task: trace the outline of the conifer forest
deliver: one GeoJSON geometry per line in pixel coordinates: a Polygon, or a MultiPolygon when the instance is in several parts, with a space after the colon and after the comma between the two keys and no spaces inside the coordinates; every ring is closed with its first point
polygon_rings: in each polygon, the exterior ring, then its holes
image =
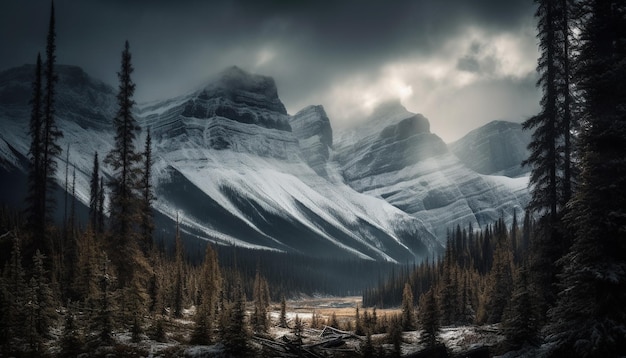
{"type": "MultiPolygon", "coordinates": [[[[384,244],[361,243],[358,255],[314,255],[302,250],[257,249],[274,238],[265,235],[258,247],[206,240],[179,216],[178,208],[155,209],[160,195],[169,193],[156,187],[154,174],[173,169],[157,165],[164,135],[151,124],[149,110],[138,111],[135,93],[143,84],[135,81],[134,43],[121,38],[113,118],[106,118],[115,135],[109,151],[95,146],[89,156],[90,173],[70,164],[69,151],[63,144],[64,129],[59,123],[59,78],[57,24],[54,2],[50,2],[44,50],[34,54],[30,85],[28,135],[24,206],[0,205],[0,357],[494,357],[626,357],[626,2],[619,0],[534,0],[534,27],[539,54],[536,70],[541,97],[538,111],[520,125],[529,136],[528,155],[521,164],[528,172],[528,205],[502,213],[500,218],[478,227],[473,224],[440,225],[447,238],[439,246],[423,241],[398,240],[382,259],[371,259],[384,244]],[[427,250],[432,254],[401,260],[404,250],[427,250]],[[306,308],[304,301],[343,302],[306,308]],[[88,191],[80,190],[82,174],[87,180],[88,191]]],[[[339,235],[333,226],[290,226],[281,215],[239,197],[232,186],[228,203],[247,206],[252,214],[240,220],[264,224],[258,230],[288,231],[297,238],[301,229],[328,236],[339,235]]],[[[383,224],[371,225],[355,234],[387,235],[383,224]]],[[[327,215],[305,212],[316,220],[348,221],[330,211],[327,215]]],[[[410,226],[393,229],[410,237],[424,234],[410,226]]],[[[239,149],[219,138],[213,150],[239,149]]],[[[238,239],[236,231],[214,232],[205,233],[238,239]]],[[[208,217],[217,213],[216,205],[201,208],[208,217]]],[[[348,247],[347,239],[337,240],[336,246],[348,247]]],[[[235,116],[221,107],[221,117],[235,116]]],[[[252,95],[244,101],[261,101],[252,95]]],[[[297,208],[307,208],[305,198],[297,208]]],[[[249,126],[253,119],[240,119],[249,126]]],[[[382,167],[394,164],[374,162],[382,167]]]]}

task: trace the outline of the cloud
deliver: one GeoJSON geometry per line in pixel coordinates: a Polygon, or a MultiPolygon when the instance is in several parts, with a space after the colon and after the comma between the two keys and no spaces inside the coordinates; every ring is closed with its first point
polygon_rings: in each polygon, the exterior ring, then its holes
{"type": "MultiPolygon", "coordinates": [[[[519,82],[531,77],[535,67],[534,6],[529,0],[442,0],[438,1],[396,0],[390,2],[367,0],[344,0],[339,2],[266,0],[184,0],[175,2],[163,0],[87,0],[83,1],[56,0],[58,62],[80,65],[93,76],[115,85],[121,50],[126,38],[130,41],[137,86],[136,98],[140,101],[168,98],[196,89],[224,68],[233,65],[275,78],[280,96],[291,114],[307,105],[320,104],[325,106],[334,126],[341,127],[361,118],[376,105],[389,99],[400,98],[409,109],[426,115],[437,129],[437,122],[465,121],[474,126],[481,124],[477,117],[493,119],[502,112],[477,111],[470,107],[471,102],[458,96],[468,96],[478,101],[482,94],[492,95],[489,82],[512,97],[520,95],[519,103],[526,103],[537,95],[521,89],[519,82]],[[482,113],[471,120],[460,116],[473,111],[482,113]],[[453,103],[459,110],[447,109],[453,103]]],[[[9,55],[0,57],[0,70],[34,60],[37,51],[44,51],[49,4],[48,0],[0,1],[0,40],[9,55]]],[[[452,124],[442,136],[449,139],[455,136],[452,124]]]]}

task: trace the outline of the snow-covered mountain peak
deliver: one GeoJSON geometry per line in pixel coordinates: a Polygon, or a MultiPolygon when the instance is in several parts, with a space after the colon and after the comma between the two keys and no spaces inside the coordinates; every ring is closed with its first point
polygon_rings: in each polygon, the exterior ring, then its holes
{"type": "Polygon", "coordinates": [[[502,175],[512,177],[526,175],[530,169],[522,167],[520,163],[529,156],[528,146],[531,140],[531,132],[523,130],[521,124],[504,121],[493,121],[472,131],[454,143],[449,144],[450,149],[465,165],[481,174],[502,175]]]}
{"type": "Polygon", "coordinates": [[[401,135],[405,138],[421,133],[430,133],[430,125],[428,119],[422,115],[409,112],[398,100],[382,103],[372,111],[372,113],[363,121],[356,123],[355,125],[340,132],[337,137],[336,144],[341,147],[354,145],[359,143],[376,141],[379,136],[401,135]]]}
{"type": "Polygon", "coordinates": [[[278,97],[278,91],[274,79],[271,77],[249,73],[235,66],[226,69],[219,74],[216,80],[209,83],[199,94],[199,98],[204,99],[220,98],[234,103],[268,110],[282,114],[287,116],[287,112],[284,105],[278,97]]]}

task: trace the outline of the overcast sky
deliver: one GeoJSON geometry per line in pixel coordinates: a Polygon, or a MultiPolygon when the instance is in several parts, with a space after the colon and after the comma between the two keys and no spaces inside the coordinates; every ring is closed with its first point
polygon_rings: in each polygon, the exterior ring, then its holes
{"type": "MultiPolygon", "coordinates": [[[[93,76],[115,86],[124,40],[129,40],[135,68],[136,98],[140,102],[173,97],[196,89],[226,67],[236,65],[250,72],[272,76],[276,81],[280,97],[291,115],[309,104],[323,104],[335,128],[345,127],[364,117],[381,102],[399,99],[408,110],[425,115],[431,121],[431,130],[448,142],[459,138],[470,130],[495,119],[502,119],[520,122],[538,111],[540,92],[535,88],[537,52],[533,2],[529,0],[446,0],[424,1],[387,0],[315,1],[283,0],[219,1],[197,0],[56,0],[58,63],[79,65],[93,76]]],[[[1,0],[0,6],[0,70],[33,62],[38,51],[44,52],[49,13],[49,0],[1,0]]]]}

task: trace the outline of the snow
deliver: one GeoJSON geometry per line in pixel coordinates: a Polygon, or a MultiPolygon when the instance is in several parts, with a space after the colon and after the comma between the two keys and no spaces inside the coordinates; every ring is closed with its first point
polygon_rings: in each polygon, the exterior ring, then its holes
{"type": "MultiPolygon", "coordinates": [[[[153,135],[153,177],[157,188],[170,180],[173,169],[248,229],[249,237],[239,237],[221,232],[208,220],[197,213],[186,212],[162,197],[157,197],[155,209],[174,220],[179,211],[183,231],[213,242],[257,249],[286,250],[291,248],[264,231],[264,215],[274,215],[309,231],[341,252],[365,259],[380,259],[392,262],[404,261],[410,256],[417,259],[435,255],[449,227],[471,223],[477,228],[498,218],[503,213],[510,222],[514,210],[521,211],[528,200],[528,177],[511,178],[491,175],[481,175],[468,168],[449,152],[445,151],[393,170],[359,166],[375,144],[381,144],[380,134],[386,128],[413,117],[418,124],[417,133],[411,140],[423,140],[436,145],[441,141],[428,131],[428,122],[423,116],[410,113],[398,103],[387,104],[375,110],[365,122],[338,135],[332,148],[327,145],[333,139],[329,123],[322,106],[311,106],[292,118],[294,133],[289,130],[288,117],[278,96],[274,81],[268,77],[248,74],[237,68],[229,68],[215,81],[195,92],[169,100],[149,103],[137,108],[136,117],[143,127],[150,127],[153,135]],[[254,203],[261,210],[256,217],[243,209],[237,199],[254,203]],[[416,239],[427,248],[425,252],[413,252],[406,242],[416,239]],[[229,108],[225,113],[216,114],[216,108],[229,108]],[[220,148],[215,147],[215,141],[226,143],[220,148]],[[302,131],[299,141],[293,134],[302,131]],[[191,104],[194,109],[183,114],[191,104]]],[[[58,109],[58,124],[65,136],[58,142],[64,151],[69,144],[69,181],[76,165],[76,193],[79,200],[87,205],[94,151],[98,151],[101,162],[112,147],[113,135],[109,120],[115,100],[112,89],[67,68],[71,75],[81,79],[91,95],[101,90],[101,96],[82,96],[68,84],[59,88],[62,103],[77,103],[75,107],[68,104],[58,109]],[[90,108],[99,113],[98,118],[81,120],[76,108],[90,108]]],[[[25,105],[1,109],[0,156],[13,166],[18,162],[9,145],[25,156],[28,151],[27,123],[29,108],[25,105]]],[[[58,159],[57,182],[65,186],[65,153],[58,159]]],[[[376,155],[385,155],[385,150],[393,150],[395,143],[387,143],[376,155]]],[[[137,150],[142,150],[143,133],[136,142],[137,150]]],[[[111,174],[107,165],[101,165],[105,177],[111,174]]]]}

